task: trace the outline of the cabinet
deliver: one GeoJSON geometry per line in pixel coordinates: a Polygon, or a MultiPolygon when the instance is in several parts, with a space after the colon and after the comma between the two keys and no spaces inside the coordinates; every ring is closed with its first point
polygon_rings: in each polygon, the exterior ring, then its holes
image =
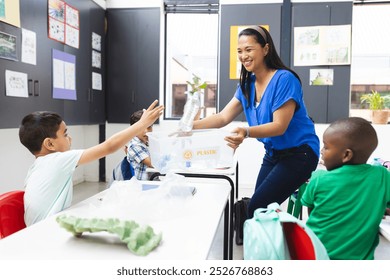
{"type": "Polygon", "coordinates": [[[78,49],[64,45],[65,52],[76,56],[76,76],[77,102],[70,100],[64,100],[64,118],[67,123],[88,124],[101,124],[105,123],[105,107],[104,74],[105,76],[104,61],[105,41],[104,26],[105,12],[98,5],[91,1],[68,0],[67,3],[79,9],[80,27],[80,41],[78,49]],[[101,69],[92,67],[92,31],[101,36],[101,61],[101,69]],[[103,86],[101,90],[92,90],[92,71],[101,74],[103,86]]]}
{"type": "Polygon", "coordinates": [[[129,123],[129,117],[135,111],[148,107],[153,101],[159,97],[160,49],[160,8],[133,8],[131,9],[108,9],[107,12],[107,84],[107,121],[111,123],[129,123]]]}

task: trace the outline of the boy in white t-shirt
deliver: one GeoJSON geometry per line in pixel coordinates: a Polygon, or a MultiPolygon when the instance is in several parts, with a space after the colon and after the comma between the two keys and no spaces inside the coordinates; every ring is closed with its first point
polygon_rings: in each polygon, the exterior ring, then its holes
{"type": "Polygon", "coordinates": [[[158,102],[156,99],[144,112],[141,119],[134,125],[115,134],[103,142],[93,147],[82,150],[70,150],[71,142],[71,138],[68,134],[66,124],[59,115],[53,112],[34,112],[24,117],[21,124],[19,132],[19,136],[21,143],[37,158],[29,170],[25,182],[25,193],[24,197],[25,213],[25,224],[29,226],[69,207],[71,204],[73,193],[72,175],[75,169],[78,165],[84,164],[101,158],[116,151],[126,145],[133,137],[153,124],[163,112],[163,105],[156,106],[158,102]]]}

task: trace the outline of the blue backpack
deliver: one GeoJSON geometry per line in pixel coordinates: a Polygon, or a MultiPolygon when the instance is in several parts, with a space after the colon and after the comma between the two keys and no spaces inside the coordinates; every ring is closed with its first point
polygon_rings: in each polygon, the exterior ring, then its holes
{"type": "Polygon", "coordinates": [[[278,203],[272,203],[266,208],[260,208],[254,211],[254,217],[245,221],[243,230],[244,238],[243,244],[244,260],[274,260],[307,259],[328,260],[329,258],[325,248],[319,239],[310,228],[307,227],[304,222],[290,214],[282,211],[278,203]]]}
{"type": "Polygon", "coordinates": [[[127,157],[123,157],[125,158],[113,169],[113,176],[112,174],[113,180],[130,180],[134,175],[134,170],[130,163],[128,162],[127,157]]]}

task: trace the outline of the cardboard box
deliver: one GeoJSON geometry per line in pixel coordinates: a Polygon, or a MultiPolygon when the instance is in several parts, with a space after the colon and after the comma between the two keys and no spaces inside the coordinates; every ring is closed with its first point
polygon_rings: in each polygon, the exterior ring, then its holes
{"type": "Polygon", "coordinates": [[[183,136],[166,132],[153,132],[147,133],[149,140],[149,147],[151,156],[152,166],[161,173],[166,173],[170,171],[192,171],[219,168],[229,168],[233,166],[233,149],[229,147],[223,138],[231,133],[221,129],[206,129],[204,130],[192,130],[191,135],[183,136]]]}

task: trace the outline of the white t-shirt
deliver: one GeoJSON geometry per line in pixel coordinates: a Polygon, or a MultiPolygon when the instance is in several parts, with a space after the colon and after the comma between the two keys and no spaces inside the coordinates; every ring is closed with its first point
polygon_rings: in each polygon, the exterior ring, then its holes
{"type": "Polygon", "coordinates": [[[73,173],[84,150],[72,150],[65,152],[58,152],[37,158],[29,170],[25,182],[25,193],[24,197],[25,217],[25,222],[27,226],[31,225],[65,209],[71,205],[73,194],[73,184],[72,179],[73,173]]]}

